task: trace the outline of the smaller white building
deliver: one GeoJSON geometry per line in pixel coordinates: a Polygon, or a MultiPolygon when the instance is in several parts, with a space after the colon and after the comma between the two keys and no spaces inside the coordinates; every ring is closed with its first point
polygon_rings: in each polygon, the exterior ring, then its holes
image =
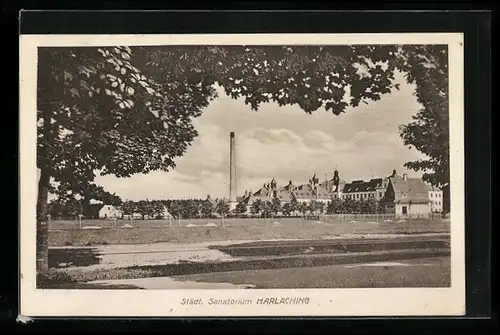
{"type": "Polygon", "coordinates": [[[443,192],[439,189],[435,187],[431,186],[430,185],[431,190],[429,190],[429,200],[431,203],[431,211],[434,213],[441,213],[443,210],[443,192]]]}
{"type": "Polygon", "coordinates": [[[104,205],[99,211],[99,218],[102,219],[120,218],[124,215],[123,214],[120,207],[116,206],[108,205],[104,205]]]}

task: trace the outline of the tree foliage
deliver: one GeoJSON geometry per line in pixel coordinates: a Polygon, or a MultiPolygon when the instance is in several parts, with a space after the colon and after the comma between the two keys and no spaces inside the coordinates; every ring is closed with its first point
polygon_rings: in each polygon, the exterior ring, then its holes
{"type": "Polygon", "coordinates": [[[163,202],[169,211],[171,215],[177,218],[194,218],[202,216],[207,217],[211,215],[214,210],[214,206],[205,200],[199,199],[171,199],[163,202]]]}
{"type": "Polygon", "coordinates": [[[273,216],[277,216],[282,210],[282,205],[280,199],[277,197],[273,197],[273,198],[270,205],[270,212],[271,212],[273,216]]]}
{"type": "Polygon", "coordinates": [[[361,212],[364,213],[371,213],[369,214],[377,213],[378,203],[376,199],[372,198],[368,198],[366,199],[362,199],[364,200],[361,207],[361,212]]]}
{"type": "Polygon", "coordinates": [[[224,199],[218,199],[215,208],[215,212],[222,216],[220,217],[225,217],[229,214],[230,210],[230,206],[228,202],[224,199]]]}
{"type": "Polygon", "coordinates": [[[254,215],[260,215],[264,209],[264,205],[262,200],[261,199],[257,199],[253,201],[251,205],[251,213],[254,215]]]}
{"type": "Polygon", "coordinates": [[[235,210],[235,214],[239,216],[246,213],[247,209],[246,203],[242,201],[239,201],[236,206],[235,210]]]}
{"type": "Polygon", "coordinates": [[[307,212],[310,211],[310,205],[305,202],[299,202],[297,208],[297,209],[303,216],[306,215],[307,212]]]}
{"type": "Polygon", "coordinates": [[[311,200],[309,204],[309,211],[314,214],[319,214],[323,213],[324,208],[324,204],[322,202],[314,200],[311,200]]]}
{"type": "Polygon", "coordinates": [[[288,202],[284,204],[283,203],[282,210],[283,215],[288,216],[290,216],[292,212],[291,208],[291,204],[288,202]]]}
{"type": "Polygon", "coordinates": [[[338,198],[333,198],[328,202],[326,210],[327,214],[339,214],[343,212],[344,206],[342,199],[338,198]]]}
{"type": "Polygon", "coordinates": [[[299,204],[295,196],[293,194],[292,197],[289,203],[289,208],[291,213],[295,213],[295,212],[299,211],[299,204]]]}
{"type": "Polygon", "coordinates": [[[213,205],[207,201],[205,200],[200,203],[200,211],[203,216],[207,217],[211,215],[213,213],[214,209],[213,205]]]}
{"type": "Polygon", "coordinates": [[[122,205],[122,211],[124,215],[132,215],[137,212],[137,207],[135,202],[128,200],[130,201],[125,201],[122,205]]]}
{"type": "Polygon", "coordinates": [[[406,77],[408,82],[417,84],[415,95],[422,107],[418,113],[413,116],[413,121],[400,127],[400,133],[405,145],[413,147],[424,154],[428,158],[405,163],[405,167],[418,171],[424,171],[423,179],[435,186],[443,189],[446,201],[445,210],[449,211],[449,180],[450,176],[449,165],[449,102],[448,55],[446,47],[440,46],[415,46],[406,51],[406,77]]]}

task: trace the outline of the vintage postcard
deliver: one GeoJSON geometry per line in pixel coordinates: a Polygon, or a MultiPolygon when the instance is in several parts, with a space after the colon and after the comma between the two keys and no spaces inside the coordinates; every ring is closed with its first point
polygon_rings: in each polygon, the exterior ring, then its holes
{"type": "Polygon", "coordinates": [[[464,204],[464,91],[463,36],[459,33],[393,34],[103,35],[25,35],[20,37],[21,305],[22,316],[391,316],[464,315],[465,309],[464,204]]]}

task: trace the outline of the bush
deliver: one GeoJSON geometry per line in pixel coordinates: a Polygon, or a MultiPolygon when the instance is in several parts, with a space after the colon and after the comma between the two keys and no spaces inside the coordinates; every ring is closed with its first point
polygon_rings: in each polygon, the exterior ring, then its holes
{"type": "Polygon", "coordinates": [[[66,272],[57,270],[50,270],[46,271],[37,273],[36,284],[38,288],[57,288],[60,284],[75,283],[78,281],[75,279],[66,272]]]}

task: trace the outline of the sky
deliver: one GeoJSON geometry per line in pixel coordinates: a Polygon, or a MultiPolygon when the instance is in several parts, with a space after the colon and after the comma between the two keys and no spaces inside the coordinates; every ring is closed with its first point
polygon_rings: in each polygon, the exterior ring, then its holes
{"type": "Polygon", "coordinates": [[[97,176],[96,182],[110,192],[115,192],[125,200],[189,198],[229,197],[229,132],[235,132],[237,177],[237,192],[242,195],[246,190],[256,191],[274,177],[278,183],[284,185],[290,180],[295,184],[306,183],[314,173],[322,180],[332,178],[334,169],[338,169],[340,178],[348,182],[354,180],[388,176],[395,168],[399,174],[406,172],[409,177],[421,177],[420,173],[405,170],[403,166],[405,162],[423,157],[418,151],[404,146],[398,134],[398,127],[411,121],[412,117],[421,107],[414,96],[414,86],[408,85],[399,74],[395,81],[401,83],[400,90],[384,96],[379,101],[360,104],[358,108],[348,108],[345,113],[338,116],[321,108],[309,115],[296,106],[279,106],[273,102],[261,105],[258,111],[253,111],[241,100],[232,99],[219,89],[219,97],[211,103],[194,123],[199,135],[181,158],[177,159],[175,169],[168,172],[156,172],[135,175],[129,178],[118,178],[111,176],[97,176]]]}

